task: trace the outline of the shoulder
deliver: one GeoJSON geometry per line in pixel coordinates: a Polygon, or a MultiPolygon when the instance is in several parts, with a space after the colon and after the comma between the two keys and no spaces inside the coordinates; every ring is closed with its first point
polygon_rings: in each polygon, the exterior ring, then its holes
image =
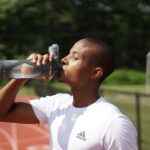
{"type": "MultiPolygon", "coordinates": [[[[102,98],[101,101],[101,111],[105,112],[105,118],[108,118],[107,127],[107,128],[111,129],[113,128],[119,131],[119,129],[123,128],[124,129],[134,129],[134,127],[132,123],[129,118],[120,111],[119,108],[114,105],[104,98],[102,98]]],[[[116,133],[118,133],[114,131],[116,130],[112,130],[116,133]]]]}
{"type": "Polygon", "coordinates": [[[123,115],[119,114],[121,115],[118,115],[111,119],[111,120],[107,128],[106,135],[108,130],[112,135],[113,135],[117,137],[121,137],[119,136],[125,137],[134,134],[136,137],[136,130],[132,123],[127,116],[126,116],[122,114],[123,115]]]}
{"type": "Polygon", "coordinates": [[[109,120],[111,116],[111,118],[119,114],[122,114],[119,109],[105,98],[103,97],[102,97],[98,100],[97,105],[97,107],[96,105],[98,112],[99,110],[100,114],[103,114],[101,115],[105,114],[105,118],[107,118],[108,116],[109,120]]]}
{"type": "Polygon", "coordinates": [[[107,128],[106,133],[105,131],[104,142],[105,148],[107,149],[111,148],[110,149],[118,150],[116,149],[127,150],[137,150],[137,134],[135,129],[133,125],[129,119],[125,116],[124,115],[120,115],[114,118],[113,118],[111,122],[107,128]]]}
{"type": "Polygon", "coordinates": [[[61,93],[59,94],[58,94],[51,96],[42,97],[38,99],[32,100],[30,100],[30,103],[33,109],[35,114],[40,122],[41,123],[47,123],[48,118],[49,118],[53,111],[57,110],[61,108],[66,108],[68,107],[71,102],[72,104],[72,96],[68,94],[65,94],[61,93]]]}
{"type": "Polygon", "coordinates": [[[137,134],[136,130],[134,126],[130,120],[127,116],[121,113],[117,107],[110,103],[108,103],[104,101],[104,106],[106,114],[106,118],[107,118],[104,131],[104,144],[106,149],[112,149],[116,150],[118,149],[127,150],[125,149],[132,150],[137,150],[137,143],[136,138],[137,140],[137,134]]]}
{"type": "Polygon", "coordinates": [[[45,98],[49,101],[53,101],[53,105],[54,109],[56,107],[64,107],[69,105],[72,104],[73,99],[71,95],[66,93],[60,93],[52,96],[48,96],[45,98]]]}
{"type": "Polygon", "coordinates": [[[66,93],[60,93],[55,95],[43,97],[33,100],[30,101],[30,102],[32,105],[37,104],[41,106],[43,105],[47,106],[47,107],[51,105],[51,106],[55,107],[57,106],[66,105],[70,103],[72,103],[72,96],[66,93]]]}
{"type": "Polygon", "coordinates": [[[73,97],[69,94],[67,93],[59,93],[51,96],[48,96],[40,98],[40,100],[44,99],[45,100],[53,100],[59,102],[64,101],[62,102],[67,101],[73,97]]]}

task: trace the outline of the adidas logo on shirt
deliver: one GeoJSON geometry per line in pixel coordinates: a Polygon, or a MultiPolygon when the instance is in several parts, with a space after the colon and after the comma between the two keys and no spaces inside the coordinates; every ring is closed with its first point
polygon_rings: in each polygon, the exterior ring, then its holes
{"type": "Polygon", "coordinates": [[[83,132],[78,133],[76,137],[77,138],[82,139],[80,140],[86,141],[85,135],[85,131],[81,131],[83,132]]]}

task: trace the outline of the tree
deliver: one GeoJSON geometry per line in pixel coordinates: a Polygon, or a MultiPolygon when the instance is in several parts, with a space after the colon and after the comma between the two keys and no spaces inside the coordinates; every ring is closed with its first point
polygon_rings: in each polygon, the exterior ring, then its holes
{"type": "Polygon", "coordinates": [[[150,43],[150,32],[149,28],[150,22],[150,4],[148,1],[134,0],[128,0],[124,1],[116,0],[115,1],[109,0],[67,0],[63,1],[59,0],[12,0],[0,0],[0,55],[3,59],[5,57],[10,59],[26,56],[30,53],[34,52],[43,53],[47,53],[47,47],[51,44],[57,42],[60,46],[62,57],[66,54],[73,43],[77,40],[84,37],[96,37],[101,39],[105,41],[111,45],[116,52],[117,64],[118,67],[125,67],[129,68],[133,67],[136,69],[145,69],[145,54],[149,51],[150,43]]]}

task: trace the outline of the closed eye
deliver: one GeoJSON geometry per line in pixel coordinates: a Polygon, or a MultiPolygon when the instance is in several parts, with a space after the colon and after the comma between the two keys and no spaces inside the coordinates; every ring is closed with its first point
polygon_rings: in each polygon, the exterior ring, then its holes
{"type": "Polygon", "coordinates": [[[77,60],[79,59],[79,54],[75,52],[73,52],[68,55],[70,55],[72,59],[77,60]]]}
{"type": "Polygon", "coordinates": [[[73,57],[76,61],[77,60],[79,59],[78,54],[74,54],[73,57]]]}

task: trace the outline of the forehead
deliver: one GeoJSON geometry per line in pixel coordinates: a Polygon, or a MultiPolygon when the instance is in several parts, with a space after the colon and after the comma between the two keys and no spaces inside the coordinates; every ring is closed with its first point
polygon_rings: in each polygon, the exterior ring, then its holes
{"type": "Polygon", "coordinates": [[[72,53],[77,53],[85,57],[88,57],[94,54],[95,52],[96,54],[96,51],[101,47],[99,45],[92,42],[90,42],[85,40],[81,40],[77,42],[73,45],[73,46],[70,51],[71,53],[74,52],[72,53]]]}

